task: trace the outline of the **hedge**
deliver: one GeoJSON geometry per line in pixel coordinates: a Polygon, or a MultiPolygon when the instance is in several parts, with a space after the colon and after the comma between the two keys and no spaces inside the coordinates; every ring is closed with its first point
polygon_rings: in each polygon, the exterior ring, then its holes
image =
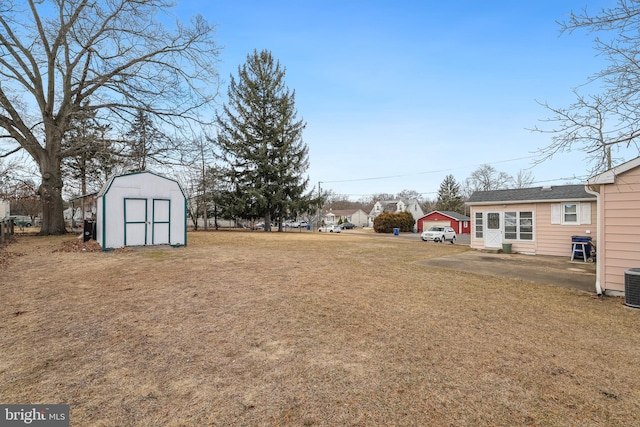
{"type": "Polygon", "coordinates": [[[413,232],[415,221],[412,215],[407,212],[393,213],[383,212],[374,219],[374,231],[380,233],[392,233],[395,228],[399,228],[401,232],[413,232]]]}

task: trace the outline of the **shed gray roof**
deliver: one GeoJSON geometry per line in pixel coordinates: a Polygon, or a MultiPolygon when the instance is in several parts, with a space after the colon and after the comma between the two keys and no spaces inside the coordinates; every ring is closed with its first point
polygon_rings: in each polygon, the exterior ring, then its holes
{"type": "Polygon", "coordinates": [[[518,189],[497,190],[489,191],[475,191],[468,200],[467,204],[471,205],[478,204],[503,203],[528,202],[561,201],[593,200],[597,197],[586,192],[584,185],[579,184],[577,185],[567,185],[518,189]]]}
{"type": "Polygon", "coordinates": [[[441,211],[437,210],[429,213],[424,216],[428,216],[436,212],[449,217],[458,221],[469,221],[472,219],[471,218],[467,216],[454,211],[441,211]]]}

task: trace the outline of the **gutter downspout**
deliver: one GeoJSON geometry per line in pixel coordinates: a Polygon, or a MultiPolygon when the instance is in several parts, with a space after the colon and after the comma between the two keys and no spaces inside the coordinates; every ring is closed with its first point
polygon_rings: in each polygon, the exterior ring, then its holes
{"type": "Polygon", "coordinates": [[[597,218],[596,231],[597,235],[596,246],[596,279],[595,286],[597,295],[601,297],[602,293],[600,280],[601,264],[600,248],[601,234],[601,226],[600,195],[599,191],[594,190],[587,184],[585,184],[585,191],[590,194],[596,196],[596,204],[597,218]]]}

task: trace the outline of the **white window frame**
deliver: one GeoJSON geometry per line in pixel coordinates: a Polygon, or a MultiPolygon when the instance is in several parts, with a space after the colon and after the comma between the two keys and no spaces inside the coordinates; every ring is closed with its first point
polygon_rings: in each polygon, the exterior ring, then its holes
{"type": "Polygon", "coordinates": [[[566,226],[587,225],[591,225],[591,202],[563,202],[561,203],[556,203],[551,205],[551,224],[554,224],[566,226]],[[566,206],[576,205],[576,221],[566,221],[566,215],[574,215],[570,212],[566,212],[566,206]]]}
{"type": "Polygon", "coordinates": [[[483,239],[484,237],[484,220],[485,220],[483,212],[475,212],[474,217],[474,237],[477,239],[483,239]],[[481,224],[479,230],[478,227],[478,216],[480,216],[481,224]],[[480,232],[481,236],[478,236],[478,232],[480,232]]]}
{"type": "Polygon", "coordinates": [[[506,212],[505,210],[503,217],[503,223],[505,240],[517,241],[530,242],[534,241],[534,211],[514,211],[506,212]],[[522,236],[523,233],[529,234],[529,232],[523,232],[522,229],[523,223],[522,225],[523,220],[531,220],[531,239],[523,239],[522,236]],[[508,227],[513,227],[513,224],[507,226],[507,220],[515,220],[515,232],[507,231],[508,227]],[[530,218],[521,218],[523,213],[530,214],[530,218]],[[515,234],[516,238],[508,238],[507,235],[508,233],[515,234]],[[515,217],[511,217],[507,218],[508,215],[515,215],[515,217]]]}
{"type": "Polygon", "coordinates": [[[580,203],[562,203],[561,206],[561,225],[580,225],[580,203]],[[567,220],[567,219],[567,215],[575,216],[575,221],[567,220]],[[568,211],[568,207],[573,207],[576,209],[573,211],[568,211]]]}

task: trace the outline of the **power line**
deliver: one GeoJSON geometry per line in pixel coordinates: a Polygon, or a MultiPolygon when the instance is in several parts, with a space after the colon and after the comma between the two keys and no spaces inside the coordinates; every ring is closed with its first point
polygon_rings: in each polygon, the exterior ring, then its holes
{"type": "MultiPolygon", "coordinates": [[[[541,184],[560,181],[578,181],[585,182],[588,176],[582,177],[572,176],[574,177],[563,177],[552,179],[543,180],[539,180],[531,182],[531,184],[541,184]]],[[[358,197],[364,197],[376,195],[378,193],[343,193],[335,192],[333,193],[335,196],[358,197]]],[[[416,192],[416,194],[423,196],[429,195],[438,194],[438,191],[430,191],[428,192],[416,192]]]]}
{"type": "MultiPolygon", "coordinates": [[[[436,170],[406,174],[384,176],[376,177],[360,178],[340,180],[322,180],[321,183],[334,183],[357,182],[365,181],[382,180],[387,179],[409,177],[418,175],[422,175],[446,172],[452,171],[458,169],[476,167],[490,163],[482,163],[469,166],[460,166],[455,168],[451,168],[436,170]]],[[[522,160],[535,158],[537,156],[527,156],[518,158],[496,161],[495,161],[490,164],[496,164],[505,163],[522,160]]]]}

